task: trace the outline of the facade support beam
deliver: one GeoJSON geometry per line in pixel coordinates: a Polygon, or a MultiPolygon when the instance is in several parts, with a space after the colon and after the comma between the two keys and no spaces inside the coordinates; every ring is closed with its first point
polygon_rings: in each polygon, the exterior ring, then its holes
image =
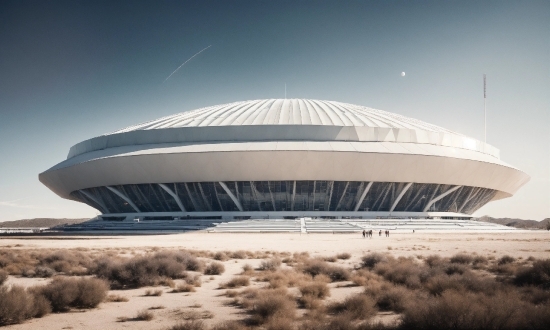
{"type": "Polygon", "coordinates": [[[414,183],[410,182],[405,186],[397,197],[390,209],[389,211],[390,213],[393,212],[393,211],[398,204],[401,199],[407,191],[412,185],[414,183]]]}
{"type": "Polygon", "coordinates": [[[296,181],[293,181],[293,189],[291,205],[291,211],[295,210],[294,209],[294,205],[296,192],[296,181]]]}
{"type": "Polygon", "coordinates": [[[137,213],[141,213],[141,212],[138,208],[126,195],[115,188],[110,186],[106,186],[106,188],[121,198],[129,204],[137,213]]]}
{"type": "Polygon", "coordinates": [[[347,181],[341,196],[335,209],[335,211],[339,211],[337,210],[339,209],[342,202],[344,198],[349,185],[349,181],[347,181]]]}
{"type": "Polygon", "coordinates": [[[240,211],[242,212],[243,210],[242,206],[237,198],[230,190],[224,182],[220,181],[219,182],[220,186],[223,188],[228,195],[233,201],[239,210],[240,211]]]}
{"type": "Polygon", "coordinates": [[[354,209],[354,212],[356,212],[360,209],[359,208],[367,194],[371,187],[373,183],[372,181],[368,183],[368,184],[362,193],[362,194],[356,205],[354,209]]]}
{"type": "Polygon", "coordinates": [[[97,204],[102,208],[104,213],[109,213],[109,211],[108,209],[102,201],[91,194],[83,190],[79,190],[79,192],[80,192],[88,198],[97,204]]]}
{"type": "Polygon", "coordinates": [[[161,184],[157,184],[170,195],[173,197],[181,211],[186,212],[186,210],[181,201],[178,195],[167,186],[167,185],[160,183],[161,184]]]}
{"type": "Polygon", "coordinates": [[[430,207],[436,202],[440,200],[448,195],[453,192],[457,190],[463,186],[456,186],[452,188],[434,198],[426,205],[423,211],[423,212],[427,212],[430,207]]]}
{"type": "Polygon", "coordinates": [[[187,183],[184,183],[184,185],[186,189],[188,195],[192,203],[195,210],[195,212],[202,211],[200,210],[199,209],[198,204],[191,193],[190,189],[189,188],[187,183]]]}

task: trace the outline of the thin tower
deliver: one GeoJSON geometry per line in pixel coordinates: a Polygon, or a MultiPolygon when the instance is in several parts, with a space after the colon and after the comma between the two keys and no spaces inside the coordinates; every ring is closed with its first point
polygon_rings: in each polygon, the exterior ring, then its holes
{"type": "Polygon", "coordinates": [[[483,128],[485,138],[484,142],[487,143],[487,78],[484,72],[483,77],[483,113],[485,118],[483,128]]]}
{"type": "Polygon", "coordinates": [[[285,100],[286,98],[286,82],[285,84],[285,100]]]}

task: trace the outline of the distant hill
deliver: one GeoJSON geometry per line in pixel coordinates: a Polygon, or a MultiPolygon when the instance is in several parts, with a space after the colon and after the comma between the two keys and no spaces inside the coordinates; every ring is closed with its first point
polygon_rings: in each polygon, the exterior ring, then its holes
{"type": "Polygon", "coordinates": [[[28,228],[35,227],[48,228],[60,225],[67,224],[74,224],[83,222],[91,219],[86,218],[82,219],[67,219],[45,218],[37,218],[33,219],[26,219],[11,221],[0,222],[0,228],[28,228]]]}
{"type": "Polygon", "coordinates": [[[547,229],[547,227],[550,222],[550,218],[547,218],[541,221],[531,220],[527,220],[511,218],[494,218],[487,216],[482,216],[482,217],[474,219],[479,221],[499,224],[511,227],[519,228],[524,229],[547,229]]]}

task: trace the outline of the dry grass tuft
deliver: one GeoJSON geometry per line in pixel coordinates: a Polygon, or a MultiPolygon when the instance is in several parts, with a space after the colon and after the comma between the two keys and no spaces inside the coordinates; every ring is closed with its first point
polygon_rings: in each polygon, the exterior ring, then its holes
{"type": "Polygon", "coordinates": [[[105,301],[108,302],[128,302],[129,300],[127,297],[119,295],[115,295],[111,294],[112,295],[108,295],[105,301]]]}
{"type": "Polygon", "coordinates": [[[347,260],[351,258],[351,254],[349,253],[340,253],[336,255],[336,258],[339,259],[343,260],[347,260]]]}
{"type": "Polygon", "coordinates": [[[177,324],[166,329],[169,330],[203,330],[207,329],[207,328],[205,324],[202,320],[190,320],[185,322],[177,324]]]}
{"type": "Polygon", "coordinates": [[[173,293],[190,292],[195,292],[196,290],[194,286],[187,283],[180,283],[182,284],[178,284],[172,291],[173,293]]]}
{"type": "Polygon", "coordinates": [[[144,294],[144,296],[162,296],[163,292],[164,294],[163,290],[159,289],[157,290],[146,290],[144,294]]]}
{"type": "Polygon", "coordinates": [[[143,310],[139,311],[134,319],[134,320],[139,321],[150,321],[154,319],[154,315],[151,311],[147,310],[143,310]]]}
{"type": "Polygon", "coordinates": [[[250,285],[250,281],[248,277],[244,276],[239,276],[232,278],[230,281],[223,283],[220,284],[219,288],[223,289],[232,288],[237,288],[250,285]]]}
{"type": "Polygon", "coordinates": [[[150,310],[154,310],[165,309],[166,307],[162,305],[156,305],[158,306],[154,306],[147,308],[150,310]]]}

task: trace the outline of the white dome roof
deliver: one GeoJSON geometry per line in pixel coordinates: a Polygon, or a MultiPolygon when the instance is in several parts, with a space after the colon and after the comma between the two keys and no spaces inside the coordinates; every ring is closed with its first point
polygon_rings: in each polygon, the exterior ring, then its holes
{"type": "Polygon", "coordinates": [[[81,142],[71,148],[68,158],[94,151],[126,146],[173,144],[238,143],[260,141],[329,142],[336,141],[379,142],[388,142],[443,146],[476,151],[499,158],[499,152],[496,148],[466,136],[425,122],[384,111],[361,106],[337,102],[301,99],[269,99],[263,100],[244,101],[208,107],[176,114],[133,126],[81,142]]]}
{"type": "Polygon", "coordinates": [[[344,126],[358,126],[392,128],[402,128],[462,135],[446,129],[411,118],[388,112],[362,106],[338,102],[302,99],[267,99],[261,100],[244,101],[207,107],[172,115],[116,131],[107,135],[139,130],[163,129],[168,128],[218,126],[253,125],[301,125],[344,126]]]}

